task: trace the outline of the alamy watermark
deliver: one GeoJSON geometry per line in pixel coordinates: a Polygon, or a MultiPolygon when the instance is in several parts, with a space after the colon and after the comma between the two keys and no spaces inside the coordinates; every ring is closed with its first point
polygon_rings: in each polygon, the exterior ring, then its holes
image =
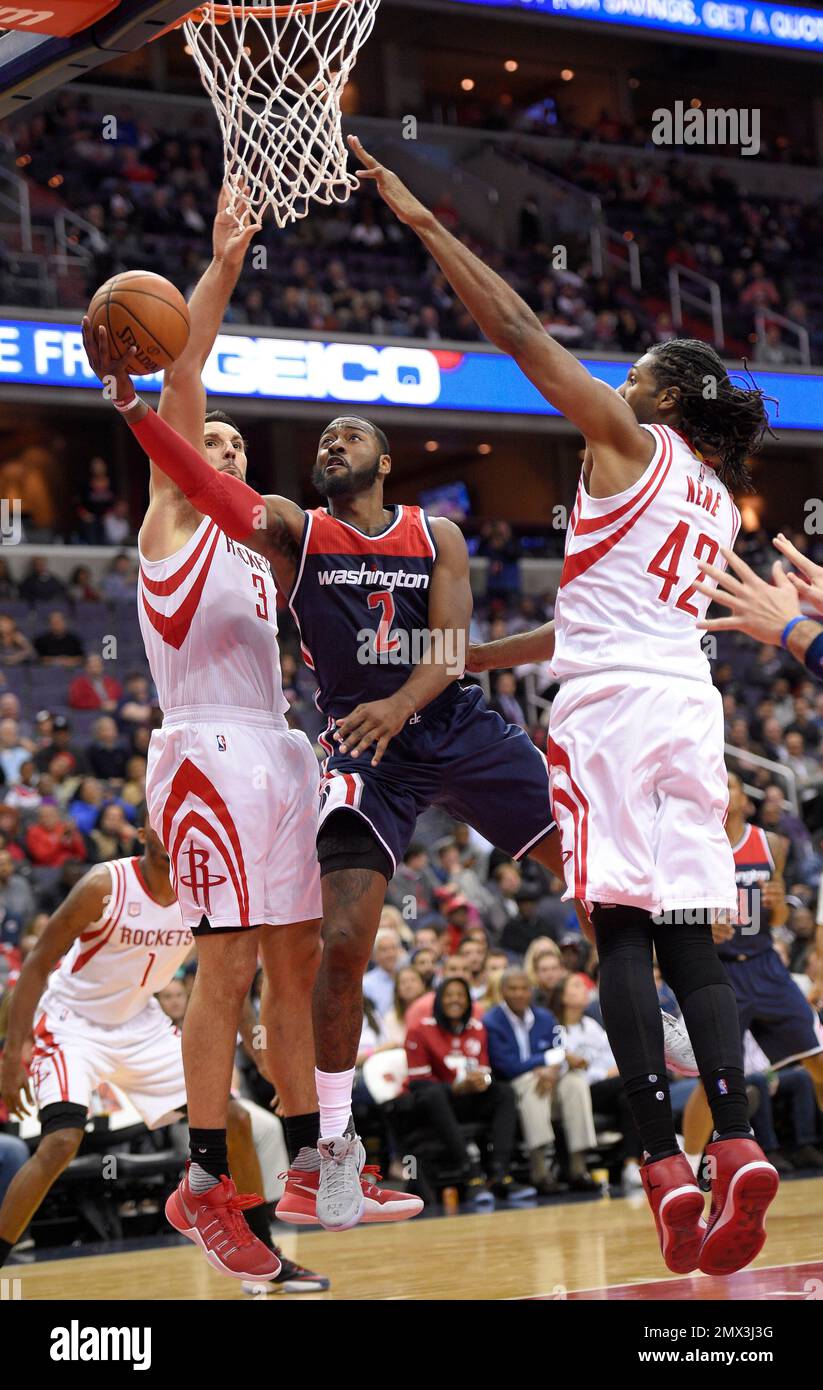
{"type": "Polygon", "coordinates": [[[382,621],[376,632],[372,629],[360,629],[357,634],[357,662],[362,665],[416,666],[423,665],[442,665],[450,676],[461,676],[465,670],[467,651],[466,633],[464,629],[439,629],[419,628],[389,630],[382,621]]]}
{"type": "Polygon", "coordinates": [[[728,145],[739,146],[742,156],[754,156],[760,152],[760,109],[687,107],[683,101],[675,101],[673,109],[659,108],[652,113],[652,140],[655,145],[710,146],[728,145]]]}

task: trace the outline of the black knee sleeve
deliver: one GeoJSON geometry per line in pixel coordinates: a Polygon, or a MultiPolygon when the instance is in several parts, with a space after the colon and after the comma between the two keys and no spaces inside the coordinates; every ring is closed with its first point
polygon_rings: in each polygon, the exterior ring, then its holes
{"type": "Polygon", "coordinates": [[[84,1131],[88,1116],[87,1108],[79,1104],[61,1101],[53,1103],[42,1108],[39,1113],[39,1119],[41,1127],[41,1138],[58,1131],[68,1129],[84,1131]]]}
{"type": "Polygon", "coordinates": [[[317,852],[321,876],[336,871],[351,869],[366,869],[380,873],[389,881],[393,876],[394,870],[389,855],[377,839],[367,822],[359,815],[351,811],[334,811],[322,825],[317,835],[317,852]]]}

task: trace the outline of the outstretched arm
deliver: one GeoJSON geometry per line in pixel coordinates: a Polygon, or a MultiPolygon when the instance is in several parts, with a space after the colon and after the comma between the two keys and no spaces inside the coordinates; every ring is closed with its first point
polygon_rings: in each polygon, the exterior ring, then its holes
{"type": "Polygon", "coordinates": [[[278,582],[287,592],[296,548],[302,535],[304,514],[296,504],[285,498],[274,496],[263,498],[243,481],[211,466],[199,451],[136,395],[130,375],[136,350],[132,348],[122,358],[112,358],[106,327],[100,326],[95,337],[89,318],[83,318],[83,339],[90,365],[102,382],[113,379],[116,384],[116,406],[144,450],[198,513],[212,517],[228,536],[267,556],[271,560],[278,582]]]}
{"type": "Polygon", "coordinates": [[[474,644],[470,647],[466,670],[471,673],[479,673],[492,670],[508,669],[521,665],[549,660],[553,657],[555,644],[555,625],[553,620],[533,630],[508,636],[488,643],[474,644]]]}
{"type": "Polygon", "coordinates": [[[772,583],[766,582],[734,552],[721,546],[721,553],[730,567],[726,572],[702,560],[698,566],[708,582],[697,583],[696,589],[730,610],[730,616],[702,621],[697,626],[709,631],[737,630],[761,642],[783,647],[810,671],[816,680],[823,680],[823,623],[802,614],[799,591],[804,592],[803,586],[790,582],[793,577],[786,574],[778,560],[772,566],[772,583]]]}
{"type": "Polygon", "coordinates": [[[485,336],[515,361],[544,397],[583,434],[592,448],[595,468],[606,475],[602,482],[617,489],[627,486],[647,466],[655,443],[649,433],[641,429],[629,405],[610,387],[594,378],[576,358],[547,334],[539,319],[515,291],[445,228],[431,212],[411,194],[398,177],[370,156],[356,137],[349,136],[349,145],[365,167],[358,176],[375,182],[379,192],[393,212],[418,235],[485,336]]]}

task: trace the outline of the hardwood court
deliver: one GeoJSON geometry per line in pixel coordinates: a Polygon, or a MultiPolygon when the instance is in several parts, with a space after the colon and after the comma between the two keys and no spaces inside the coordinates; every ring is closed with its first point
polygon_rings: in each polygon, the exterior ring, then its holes
{"type": "MultiPolygon", "coordinates": [[[[327,1294],[290,1296],[301,1301],[338,1299],[438,1300],[604,1298],[754,1299],[815,1297],[814,1287],[823,1295],[823,1180],[813,1179],[784,1183],[768,1217],[769,1240],[754,1267],[730,1279],[680,1278],[669,1276],[662,1263],[644,1196],[550,1205],[516,1211],[415,1221],[391,1226],[364,1227],[339,1235],[320,1232],[278,1236],[285,1253],[331,1276],[333,1289],[327,1294]]],[[[2,1274],[22,1281],[20,1293],[26,1299],[116,1300],[138,1298],[150,1300],[249,1299],[234,1281],[212,1272],[194,1246],[184,1246],[7,1266],[2,1274]]]]}

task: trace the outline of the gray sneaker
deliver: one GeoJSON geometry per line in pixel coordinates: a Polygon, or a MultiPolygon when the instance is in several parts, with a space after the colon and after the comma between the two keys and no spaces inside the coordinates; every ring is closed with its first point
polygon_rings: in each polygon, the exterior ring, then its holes
{"type": "Polygon", "coordinates": [[[360,1175],[365,1161],[365,1151],[357,1134],[321,1139],[318,1145],[320,1160],[320,1176],[316,1207],[318,1221],[326,1230],[345,1230],[355,1226],[360,1221],[365,1204],[360,1175]]]}

